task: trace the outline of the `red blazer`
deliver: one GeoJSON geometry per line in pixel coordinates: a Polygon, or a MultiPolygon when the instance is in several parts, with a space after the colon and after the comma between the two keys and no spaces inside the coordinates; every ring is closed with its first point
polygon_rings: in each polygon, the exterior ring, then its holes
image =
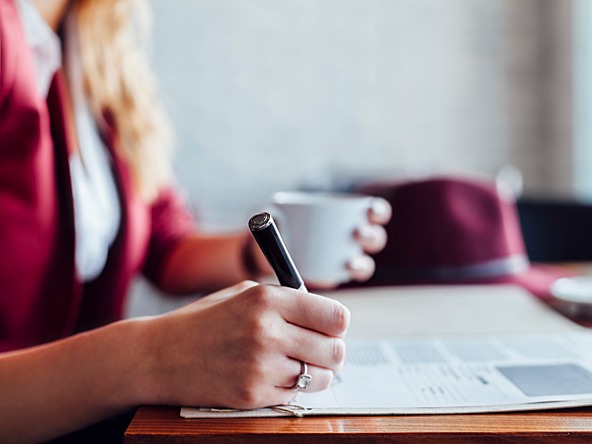
{"type": "Polygon", "coordinates": [[[63,112],[64,97],[60,75],[55,77],[47,100],[37,94],[33,60],[13,0],[0,0],[0,351],[29,346],[58,338],[121,318],[124,299],[132,278],[140,271],[158,285],[160,267],[177,240],[194,230],[193,221],[177,195],[170,189],[164,190],[156,201],[149,205],[141,201],[132,189],[130,172],[113,148],[115,139],[107,133],[106,138],[114,159],[114,172],[122,204],[121,227],[110,252],[104,272],[95,280],[83,285],[77,277],[75,269],[73,202],[68,163],[69,144],[66,136],[63,112]]]}

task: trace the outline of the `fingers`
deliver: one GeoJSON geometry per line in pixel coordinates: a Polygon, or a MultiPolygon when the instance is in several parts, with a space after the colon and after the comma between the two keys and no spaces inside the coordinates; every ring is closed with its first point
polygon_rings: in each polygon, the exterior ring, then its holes
{"type": "MultiPolygon", "coordinates": [[[[310,385],[302,391],[309,392],[315,392],[324,390],[330,387],[332,382],[334,373],[330,370],[307,363],[306,373],[311,376],[311,380],[310,385]]],[[[302,362],[294,359],[286,359],[285,363],[282,367],[282,379],[277,386],[279,388],[289,390],[293,390],[300,374],[302,374],[303,370],[302,362]]]]}
{"type": "Polygon", "coordinates": [[[355,257],[349,260],[346,265],[348,272],[352,280],[357,281],[365,281],[369,279],[374,273],[376,265],[373,259],[368,256],[364,255],[355,257]]]}
{"type": "MultiPolygon", "coordinates": [[[[267,293],[269,298],[277,298],[279,302],[279,313],[284,321],[273,328],[267,321],[263,339],[267,347],[272,347],[276,344],[282,355],[289,361],[306,362],[318,378],[310,390],[322,390],[330,384],[333,374],[338,373],[342,370],[345,358],[345,343],[343,338],[349,325],[350,312],[344,305],[332,299],[309,293],[297,291],[283,287],[267,286],[262,286],[256,289],[258,292],[267,293]]],[[[279,385],[283,387],[291,387],[295,382],[294,371],[284,370],[284,377],[290,379],[281,381],[279,385]]]]}
{"type": "MultiPolygon", "coordinates": [[[[373,201],[368,213],[368,223],[361,226],[355,230],[354,236],[364,252],[370,254],[376,253],[384,249],[387,243],[387,234],[383,225],[387,223],[391,219],[392,211],[390,204],[385,199],[376,197],[373,201]]],[[[376,266],[374,260],[365,254],[349,259],[346,266],[351,279],[355,281],[366,281],[373,275],[376,266]]]]}
{"type": "Polygon", "coordinates": [[[354,235],[356,239],[360,244],[366,253],[375,253],[381,250],[386,246],[387,238],[386,231],[383,226],[390,220],[392,212],[391,206],[385,199],[377,197],[373,199],[372,204],[368,212],[368,223],[360,227],[355,231],[354,235]]]}
{"type": "Polygon", "coordinates": [[[375,197],[369,210],[369,221],[374,224],[383,225],[389,222],[392,214],[392,209],[390,204],[383,198],[375,197]]]}
{"type": "MultiPolygon", "coordinates": [[[[289,323],[333,337],[343,337],[349,325],[350,317],[350,312],[344,305],[332,299],[310,293],[306,293],[296,290],[281,287],[281,296],[282,302],[279,308],[281,316],[289,323]]],[[[280,287],[275,287],[276,291],[280,291],[280,287]]]]}
{"type": "MultiPolygon", "coordinates": [[[[257,360],[257,377],[253,380],[258,384],[264,384],[263,390],[275,389],[270,398],[261,397],[261,387],[255,390],[257,403],[272,399],[282,399],[287,396],[286,402],[295,397],[297,392],[292,393],[292,389],[302,371],[301,362],[306,362],[308,374],[313,378],[306,392],[314,392],[326,389],[330,386],[334,375],[342,370],[345,357],[345,344],[342,338],[349,325],[349,310],[339,302],[328,298],[283,287],[268,285],[261,285],[247,289],[245,301],[249,303],[243,313],[243,318],[255,314],[258,323],[248,328],[247,342],[239,347],[239,353],[245,353],[245,358],[257,360]]],[[[246,389],[252,385],[245,384],[246,389]]],[[[248,373],[242,372],[243,377],[248,373]]]]}
{"type": "Polygon", "coordinates": [[[356,239],[360,244],[365,252],[370,253],[376,253],[382,250],[386,246],[387,238],[386,230],[381,225],[371,225],[364,225],[355,230],[354,235],[356,239]]]}
{"type": "Polygon", "coordinates": [[[286,331],[285,351],[286,355],[296,360],[303,361],[315,366],[325,368],[330,370],[334,373],[338,373],[341,371],[345,357],[345,343],[343,339],[338,337],[329,337],[316,332],[300,328],[293,328],[286,331]]]}

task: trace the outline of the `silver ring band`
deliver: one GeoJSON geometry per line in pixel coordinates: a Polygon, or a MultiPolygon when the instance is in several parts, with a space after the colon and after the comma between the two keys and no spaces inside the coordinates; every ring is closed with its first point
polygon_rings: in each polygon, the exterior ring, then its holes
{"type": "Polygon", "coordinates": [[[297,377],[295,385],[290,389],[294,391],[303,390],[307,389],[310,385],[312,380],[312,376],[308,373],[308,369],[307,364],[303,361],[301,361],[301,373],[297,377]]]}

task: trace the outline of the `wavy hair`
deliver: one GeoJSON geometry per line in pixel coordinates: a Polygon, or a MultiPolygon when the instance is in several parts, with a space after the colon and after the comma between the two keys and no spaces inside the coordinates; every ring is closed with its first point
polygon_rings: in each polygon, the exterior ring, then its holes
{"type": "Polygon", "coordinates": [[[151,11],[147,0],[78,0],[72,6],[79,33],[85,93],[96,116],[109,115],[112,120],[118,141],[117,145],[118,153],[130,167],[135,187],[142,198],[149,201],[155,198],[160,188],[169,180],[171,173],[171,162],[172,132],[170,123],[159,97],[155,78],[145,54],[145,42],[152,24],[151,11]]]}

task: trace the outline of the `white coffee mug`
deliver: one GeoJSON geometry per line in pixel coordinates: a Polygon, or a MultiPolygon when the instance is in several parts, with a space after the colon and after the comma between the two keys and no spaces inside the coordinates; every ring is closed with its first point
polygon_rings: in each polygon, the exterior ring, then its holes
{"type": "Polygon", "coordinates": [[[364,253],[354,236],[356,228],[368,223],[368,213],[374,201],[374,197],[356,194],[316,192],[279,192],[272,195],[270,213],[277,223],[281,235],[296,266],[305,282],[323,285],[332,285],[349,281],[350,277],[347,268],[347,261],[364,253]]]}

